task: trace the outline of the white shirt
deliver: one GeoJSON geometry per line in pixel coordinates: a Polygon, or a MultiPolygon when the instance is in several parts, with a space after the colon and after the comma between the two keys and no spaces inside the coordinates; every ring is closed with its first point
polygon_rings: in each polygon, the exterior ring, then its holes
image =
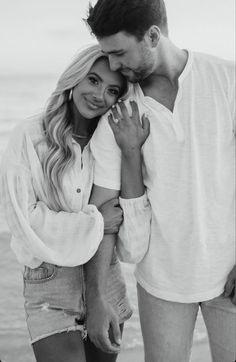
{"type": "MultiPolygon", "coordinates": [[[[152,211],[150,233],[150,242],[144,241],[145,246],[141,248],[139,239],[134,246],[124,240],[118,244],[119,256],[125,261],[138,262],[135,274],[138,282],[152,295],[167,300],[186,303],[208,300],[221,294],[228,274],[235,263],[235,92],[235,69],[233,63],[210,56],[189,52],[188,62],[179,78],[179,88],[174,107],[173,113],[161,104],[150,97],[144,95],[139,85],[135,84],[131,90],[131,97],[137,101],[140,114],[146,113],[150,121],[150,134],[142,149],[144,182],[152,211]]],[[[113,189],[120,189],[121,154],[105,116],[97,128],[92,141],[91,148],[96,161],[95,166],[94,183],[100,186],[113,189]]]]}
{"type": "Polygon", "coordinates": [[[93,160],[88,144],[82,153],[79,145],[74,141],[74,148],[76,156],[76,161],[72,168],[66,172],[63,182],[63,189],[65,197],[69,206],[68,210],[57,212],[53,211],[48,202],[45,192],[45,187],[41,162],[44,154],[48,150],[42,135],[41,122],[38,118],[22,124],[15,129],[3,158],[3,163],[1,167],[1,197],[8,224],[12,235],[11,246],[19,262],[32,268],[39,266],[43,261],[62,266],[74,266],[84,264],[94,255],[103,237],[104,228],[103,217],[94,205],[88,205],[89,198],[93,182],[93,160]],[[83,168],[81,168],[81,160],[83,160],[83,168]]]}
{"type": "MultiPolygon", "coordinates": [[[[42,164],[42,160],[47,149],[42,130],[41,119],[34,119],[17,126],[12,135],[9,144],[3,157],[1,168],[1,199],[9,227],[12,234],[11,246],[19,262],[32,268],[39,266],[43,261],[58,265],[71,267],[84,264],[93,257],[104,235],[104,223],[102,215],[94,205],[88,204],[93,182],[94,159],[90,150],[90,142],[81,153],[80,145],[73,141],[75,156],[75,164],[67,170],[62,181],[64,196],[68,205],[68,209],[57,212],[53,210],[46,195],[42,164]]],[[[128,211],[121,228],[124,238],[129,238],[129,244],[136,238],[144,240],[148,233],[144,227],[141,234],[137,228],[137,233],[133,231],[134,221],[146,219],[147,228],[150,217],[150,207],[146,194],[139,198],[120,201],[128,211]]]]}

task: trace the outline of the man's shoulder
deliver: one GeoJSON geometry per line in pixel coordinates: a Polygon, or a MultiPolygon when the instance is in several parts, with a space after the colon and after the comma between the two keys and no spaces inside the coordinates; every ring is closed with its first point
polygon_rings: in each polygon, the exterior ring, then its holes
{"type": "Polygon", "coordinates": [[[235,70],[235,62],[231,60],[229,60],[212,55],[204,53],[197,52],[193,52],[193,55],[194,63],[200,66],[204,67],[208,69],[223,70],[230,72],[234,72],[235,70]]]}

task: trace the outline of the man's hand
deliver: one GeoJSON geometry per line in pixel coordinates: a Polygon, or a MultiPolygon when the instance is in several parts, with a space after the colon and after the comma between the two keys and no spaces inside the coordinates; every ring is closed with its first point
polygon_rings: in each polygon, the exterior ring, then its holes
{"type": "Polygon", "coordinates": [[[98,208],[102,215],[104,219],[104,233],[107,234],[113,234],[118,233],[120,224],[122,223],[123,219],[123,212],[119,204],[119,199],[115,198],[104,203],[98,208]]]}
{"type": "Polygon", "coordinates": [[[91,341],[100,349],[107,353],[120,353],[121,335],[118,317],[111,305],[104,300],[99,298],[93,301],[93,303],[88,306],[87,315],[87,321],[86,325],[88,334],[91,341]]]}
{"type": "Polygon", "coordinates": [[[236,305],[236,264],[231,271],[228,276],[227,281],[225,285],[224,292],[224,296],[226,297],[230,297],[231,300],[234,305],[236,305]]]}

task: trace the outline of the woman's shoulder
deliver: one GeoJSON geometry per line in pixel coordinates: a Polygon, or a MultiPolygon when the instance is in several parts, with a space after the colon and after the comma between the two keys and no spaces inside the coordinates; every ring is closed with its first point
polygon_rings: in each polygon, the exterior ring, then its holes
{"type": "Polygon", "coordinates": [[[12,131],[9,140],[8,145],[4,154],[5,158],[9,160],[13,155],[19,162],[27,147],[26,145],[32,143],[33,147],[43,139],[42,117],[33,117],[20,122],[12,131]]]}
{"type": "Polygon", "coordinates": [[[40,116],[35,116],[24,120],[19,123],[13,130],[10,139],[13,142],[20,143],[27,137],[28,139],[29,137],[33,144],[34,144],[40,141],[43,137],[43,125],[42,116],[38,115],[40,116]]]}
{"type": "Polygon", "coordinates": [[[43,137],[43,120],[42,115],[38,115],[38,116],[31,117],[24,121],[22,127],[23,125],[24,133],[27,134],[32,140],[34,144],[34,141],[37,141],[43,137]]]}

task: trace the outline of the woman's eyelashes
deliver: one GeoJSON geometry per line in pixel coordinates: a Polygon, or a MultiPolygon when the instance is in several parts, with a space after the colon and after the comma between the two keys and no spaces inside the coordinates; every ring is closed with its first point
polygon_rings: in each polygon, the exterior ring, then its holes
{"type": "MultiPolygon", "coordinates": [[[[109,87],[107,90],[107,91],[110,95],[114,97],[118,97],[120,93],[120,89],[117,87],[118,88],[109,87]]],[[[98,86],[101,81],[97,77],[93,75],[89,75],[88,77],[89,83],[93,85],[98,86]]]]}
{"type": "Polygon", "coordinates": [[[94,85],[98,85],[99,84],[99,80],[94,76],[90,75],[89,77],[88,75],[88,79],[90,83],[94,85]]]}
{"type": "Polygon", "coordinates": [[[118,97],[120,93],[120,90],[117,88],[109,88],[108,90],[110,94],[116,97],[118,97]]]}

